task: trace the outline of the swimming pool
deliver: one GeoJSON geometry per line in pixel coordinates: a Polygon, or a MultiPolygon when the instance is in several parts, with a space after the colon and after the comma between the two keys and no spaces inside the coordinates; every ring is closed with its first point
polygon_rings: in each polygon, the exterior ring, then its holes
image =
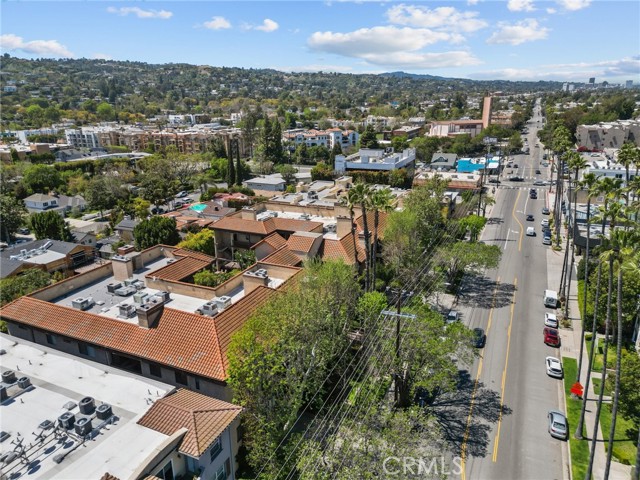
{"type": "Polygon", "coordinates": [[[200,213],[201,212],[208,207],[207,206],[205,203],[199,203],[191,206],[188,208],[190,209],[200,213]]]}

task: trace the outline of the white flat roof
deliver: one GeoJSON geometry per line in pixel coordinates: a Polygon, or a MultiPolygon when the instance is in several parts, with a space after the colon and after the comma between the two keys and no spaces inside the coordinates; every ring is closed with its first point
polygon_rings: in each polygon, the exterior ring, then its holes
{"type": "Polygon", "coordinates": [[[15,450],[15,440],[22,437],[29,463],[24,463],[18,458],[3,467],[3,476],[12,477],[81,479],[100,478],[106,471],[120,478],[129,478],[138,466],[166,441],[167,436],[141,426],[136,423],[154,402],[172,390],[172,386],[134,375],[0,333],[0,348],[5,352],[1,357],[3,373],[9,368],[14,369],[17,378],[28,376],[32,387],[23,389],[12,383],[8,390],[11,395],[20,394],[3,402],[0,408],[0,428],[11,435],[0,446],[1,453],[15,450]],[[48,420],[58,426],[57,417],[68,411],[81,418],[78,406],[68,410],[65,406],[69,401],[78,404],[81,399],[88,396],[94,398],[96,406],[105,403],[111,405],[114,416],[106,423],[92,415],[92,434],[85,441],[72,430],[40,428],[41,423],[48,420]],[[59,464],[53,459],[62,454],[64,458],[59,464]],[[42,441],[35,435],[42,433],[42,441]]]}

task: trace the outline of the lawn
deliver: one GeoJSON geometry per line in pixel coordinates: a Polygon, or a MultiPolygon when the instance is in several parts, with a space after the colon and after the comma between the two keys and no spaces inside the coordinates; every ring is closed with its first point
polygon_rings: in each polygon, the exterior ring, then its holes
{"type": "MultiPolygon", "coordinates": [[[[592,382],[594,393],[594,395],[599,395],[601,379],[599,378],[592,378],[592,382]]],[[[610,383],[610,381],[606,381],[605,384],[604,395],[606,396],[610,396],[612,395],[612,391],[610,383]]]]}
{"type": "Polygon", "coordinates": [[[572,399],[570,391],[572,385],[576,377],[577,371],[577,360],[572,358],[563,358],[564,376],[564,382],[566,405],[566,414],[568,418],[569,428],[569,444],[571,457],[572,473],[572,478],[577,479],[582,479],[585,477],[588,464],[589,452],[589,442],[586,440],[576,440],[573,435],[578,424],[579,420],[582,403],[580,400],[572,399]]]}
{"type": "MultiPolygon", "coordinates": [[[[603,363],[604,338],[598,338],[598,347],[593,361],[592,370],[600,372],[602,371],[603,363]]],[[[607,355],[607,367],[609,371],[615,369],[616,359],[616,344],[609,344],[607,355]]],[[[587,344],[589,355],[591,354],[591,343],[590,340],[587,344]]],[[[627,349],[623,345],[623,354],[627,349]]]]}
{"type": "MultiPolygon", "coordinates": [[[[614,437],[613,452],[613,457],[618,461],[626,465],[631,465],[635,463],[637,449],[633,441],[637,438],[637,434],[631,436],[626,432],[633,429],[633,423],[625,419],[618,413],[616,424],[616,428],[614,437]]],[[[606,442],[609,437],[609,433],[612,419],[612,415],[610,410],[611,404],[605,404],[601,410],[600,424],[603,432],[603,437],[605,441],[605,448],[609,445],[606,442]]]]}

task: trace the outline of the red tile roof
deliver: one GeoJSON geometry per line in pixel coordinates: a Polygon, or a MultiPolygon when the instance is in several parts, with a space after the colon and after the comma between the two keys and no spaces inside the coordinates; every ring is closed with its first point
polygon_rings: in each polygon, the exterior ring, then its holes
{"type": "Polygon", "coordinates": [[[249,233],[267,235],[277,231],[293,232],[298,231],[310,231],[321,230],[323,224],[321,222],[273,217],[267,219],[263,221],[244,219],[237,217],[224,217],[210,227],[215,230],[224,230],[236,232],[249,233]]]}
{"type": "Polygon", "coordinates": [[[308,232],[317,231],[322,232],[323,223],[314,221],[293,219],[283,218],[277,217],[272,219],[275,224],[276,230],[292,232],[299,231],[304,231],[308,232]]]}
{"type": "Polygon", "coordinates": [[[254,249],[260,245],[264,243],[272,247],[273,248],[277,249],[285,245],[286,245],[287,241],[282,236],[277,233],[273,233],[251,247],[254,249]]]}
{"type": "Polygon", "coordinates": [[[0,309],[0,318],[72,338],[175,368],[220,381],[225,381],[227,377],[226,351],[231,337],[244,323],[254,310],[276,292],[271,288],[260,286],[218,315],[212,318],[165,307],[163,312],[155,327],[147,329],[131,323],[55,304],[29,297],[22,297],[0,309]]]}
{"type": "Polygon", "coordinates": [[[298,267],[303,263],[301,258],[291,251],[287,246],[284,246],[279,249],[266,257],[260,261],[260,263],[298,267]]]}
{"type": "Polygon", "coordinates": [[[213,262],[216,258],[214,256],[210,256],[203,253],[183,248],[177,248],[172,251],[173,254],[182,257],[190,257],[198,259],[205,261],[213,262]]]}
{"type": "Polygon", "coordinates": [[[289,238],[287,241],[287,245],[290,250],[298,252],[309,253],[317,238],[312,236],[298,235],[294,233],[289,238]]]}
{"type": "Polygon", "coordinates": [[[156,401],[137,423],[143,426],[170,436],[182,428],[188,429],[179,447],[180,452],[195,458],[200,457],[237,417],[242,411],[242,407],[184,389],[178,389],[176,392],[156,401]]]}
{"type": "MultiPolygon", "coordinates": [[[[384,237],[384,231],[386,227],[387,221],[387,212],[379,212],[378,227],[378,238],[383,239],[384,237]]],[[[367,226],[370,232],[371,240],[373,239],[374,226],[375,212],[371,211],[367,211],[367,226]]],[[[361,213],[360,216],[354,221],[357,225],[358,229],[358,233],[361,234],[364,232],[364,226],[363,217],[361,213]]]]}
{"type": "MultiPolygon", "coordinates": [[[[320,250],[320,255],[323,260],[334,260],[338,259],[349,265],[356,265],[356,260],[353,245],[353,239],[350,233],[339,239],[329,239],[325,238],[322,246],[320,250]]],[[[357,262],[364,262],[366,255],[362,247],[359,246],[356,238],[356,247],[358,255],[357,262]]]]}
{"type": "Polygon", "coordinates": [[[204,260],[190,256],[186,256],[176,260],[176,261],[154,271],[145,276],[148,277],[155,277],[166,280],[179,281],[186,278],[211,265],[213,260],[204,260]]]}

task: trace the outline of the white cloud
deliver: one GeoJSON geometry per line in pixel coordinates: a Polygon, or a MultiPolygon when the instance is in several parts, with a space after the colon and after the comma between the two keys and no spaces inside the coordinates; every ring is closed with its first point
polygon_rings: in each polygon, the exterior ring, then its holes
{"type": "Polygon", "coordinates": [[[536,81],[541,80],[569,81],[584,82],[591,77],[603,79],[624,80],[631,75],[636,75],[640,69],[640,55],[616,60],[589,63],[585,62],[570,64],[561,64],[543,65],[528,69],[505,69],[479,72],[469,75],[470,78],[479,79],[487,79],[528,80],[536,81]]]}
{"type": "Polygon", "coordinates": [[[483,20],[478,18],[478,12],[461,12],[453,7],[440,7],[432,9],[422,6],[400,4],[392,7],[387,10],[386,15],[390,23],[395,24],[423,28],[429,28],[439,30],[447,30],[467,32],[472,32],[486,27],[488,23],[483,20]]]}
{"type": "Polygon", "coordinates": [[[10,51],[21,50],[25,52],[44,56],[63,57],[74,57],[75,55],[65,46],[54,40],[34,40],[25,42],[23,38],[13,34],[0,35],[0,50],[10,51]]]}
{"type": "Polygon", "coordinates": [[[508,0],[507,7],[510,11],[525,11],[529,12],[535,10],[532,0],[508,0]]]}
{"type": "Polygon", "coordinates": [[[112,7],[108,7],[106,12],[116,14],[122,16],[126,16],[132,14],[139,18],[146,19],[152,18],[163,19],[168,19],[172,17],[173,13],[169,11],[163,10],[158,11],[156,10],[145,10],[138,7],[122,7],[118,8],[112,7]]]}
{"type": "Polygon", "coordinates": [[[550,8],[546,8],[546,12],[549,14],[553,14],[557,13],[557,10],[555,8],[549,7],[550,8]]]}
{"type": "Polygon", "coordinates": [[[556,0],[556,2],[562,7],[567,10],[572,11],[580,10],[589,6],[592,0],[556,0]]]}
{"type": "Polygon", "coordinates": [[[467,0],[467,4],[470,5],[475,5],[479,3],[479,0],[467,0]]]}
{"type": "Polygon", "coordinates": [[[226,18],[219,16],[215,16],[209,21],[203,23],[205,28],[214,30],[227,29],[231,28],[231,24],[226,18]]]}
{"type": "Polygon", "coordinates": [[[276,22],[268,18],[264,19],[263,24],[259,26],[255,26],[254,29],[257,30],[269,33],[275,31],[279,28],[279,24],[276,22]]]}
{"type": "Polygon", "coordinates": [[[493,33],[487,41],[488,44],[502,44],[519,45],[526,42],[546,39],[550,30],[545,27],[541,27],[535,19],[526,19],[514,24],[509,24],[505,22],[499,22],[497,31],[493,33]]]}
{"type": "Polygon", "coordinates": [[[418,51],[425,47],[441,41],[455,40],[458,35],[441,32],[437,32],[427,29],[400,28],[392,26],[365,28],[348,33],[316,32],[308,39],[308,46],[317,51],[321,51],[364,60],[369,64],[400,68],[425,69],[474,65],[481,62],[470,53],[465,51],[437,52],[426,52],[418,51]]]}
{"type": "Polygon", "coordinates": [[[96,59],[108,60],[112,60],[113,58],[113,57],[107,54],[101,53],[93,53],[91,56],[91,58],[96,59]]]}

